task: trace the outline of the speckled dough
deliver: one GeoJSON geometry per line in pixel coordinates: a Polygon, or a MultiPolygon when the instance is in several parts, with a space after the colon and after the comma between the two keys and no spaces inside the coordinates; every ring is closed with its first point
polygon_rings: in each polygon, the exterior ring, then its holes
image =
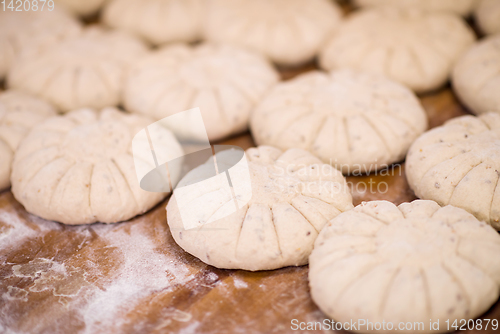
{"type": "Polygon", "coordinates": [[[54,8],[54,11],[6,11],[0,10],[0,80],[5,76],[15,60],[19,59],[24,52],[39,50],[43,50],[50,47],[60,41],[70,37],[74,37],[80,33],[81,28],[77,20],[59,8],[54,8]]]}
{"type": "Polygon", "coordinates": [[[482,40],[469,49],[459,60],[454,69],[452,79],[453,87],[459,98],[473,113],[480,114],[491,111],[500,112],[500,34],[498,34],[482,40]]]}
{"type": "Polygon", "coordinates": [[[210,140],[216,140],[247,129],[250,112],[254,107],[278,80],[278,74],[264,57],[252,52],[229,46],[219,46],[204,44],[194,47],[181,44],[166,47],[141,60],[132,70],[126,85],[124,99],[127,110],[148,114],[158,119],[195,107],[200,107],[206,129],[210,140]]]}
{"type": "MultiPolygon", "coordinates": [[[[339,215],[324,227],[317,239],[309,261],[309,281],[312,298],[321,310],[338,322],[349,322],[364,319],[373,323],[385,323],[388,329],[392,322],[393,330],[382,332],[407,333],[443,333],[448,331],[446,321],[451,324],[457,319],[473,319],[486,311],[499,298],[500,270],[500,258],[494,255],[500,253],[500,237],[496,231],[463,210],[452,206],[441,207],[433,201],[416,201],[398,206],[386,201],[376,201],[361,204],[352,210],[339,215]],[[402,330],[397,325],[408,322],[413,324],[421,322],[424,327],[402,330]],[[436,323],[439,319],[439,330],[429,330],[429,319],[436,323]]],[[[381,333],[367,326],[359,326],[351,331],[366,333],[381,333]]]]}
{"type": "Polygon", "coordinates": [[[211,0],[209,4],[206,22],[205,37],[211,41],[229,43],[250,48],[268,56],[273,61],[282,65],[298,65],[312,59],[317,53],[319,49],[339,23],[341,18],[341,11],[335,3],[327,0],[211,0]]]}
{"type": "Polygon", "coordinates": [[[107,0],[83,0],[85,1],[79,0],[55,0],[55,7],[60,5],[65,7],[69,11],[77,15],[84,16],[88,16],[96,13],[103,5],[107,0]]]}
{"type": "Polygon", "coordinates": [[[320,56],[320,64],[325,69],[350,68],[383,74],[407,86],[417,92],[424,92],[436,89],[446,83],[456,60],[475,41],[475,36],[472,30],[460,17],[450,13],[442,13],[426,12],[415,9],[380,8],[362,10],[351,15],[341,26],[338,31],[326,45],[320,56]]]}
{"type": "Polygon", "coordinates": [[[435,11],[450,12],[465,16],[469,15],[477,4],[478,0],[407,0],[354,0],[355,4],[362,7],[377,6],[398,6],[404,8],[415,8],[430,11],[435,11]]]}
{"type": "Polygon", "coordinates": [[[479,27],[482,32],[486,34],[493,34],[500,33],[500,0],[481,0],[474,13],[475,20],[479,27]]]}
{"type": "Polygon", "coordinates": [[[51,105],[44,101],[21,92],[15,91],[7,91],[0,94],[0,191],[10,187],[10,182],[11,166],[14,154],[19,144],[32,127],[36,125],[46,118],[55,115],[55,110],[51,105]]]}
{"type": "Polygon", "coordinates": [[[103,15],[103,19],[105,23],[114,28],[122,29],[137,34],[155,45],[174,42],[190,42],[198,40],[201,36],[201,28],[204,11],[205,0],[112,0],[105,8],[103,15]]]}
{"type": "MultiPolygon", "coordinates": [[[[341,173],[304,150],[292,149],[285,152],[266,146],[246,150],[251,179],[252,196],[249,202],[235,213],[207,224],[213,214],[232,201],[231,194],[223,192],[218,187],[210,188],[195,184],[191,210],[199,211],[201,226],[191,229],[185,230],[176,201],[176,191],[167,205],[167,220],[174,239],[182,248],[206,263],[219,268],[253,270],[266,270],[289,266],[297,266],[306,264],[315,239],[328,220],[353,207],[350,193],[345,180],[341,173]]],[[[184,183],[210,169],[211,159],[206,164],[191,171],[180,181],[178,188],[184,183]]],[[[224,161],[224,151],[216,155],[217,162],[224,161]]]]}
{"type": "Polygon", "coordinates": [[[464,209],[475,215],[478,219],[488,222],[495,228],[500,230],[500,190],[499,184],[500,172],[500,114],[492,113],[487,113],[478,117],[470,116],[465,116],[448,121],[445,125],[431,130],[417,139],[408,152],[406,167],[406,174],[410,186],[420,198],[433,200],[442,205],[450,204],[464,209]]]}
{"type": "Polygon", "coordinates": [[[126,73],[133,61],[146,53],[146,48],[140,41],[127,34],[117,31],[108,32],[95,28],[89,28],[80,37],[68,39],[57,45],[38,53],[34,53],[16,63],[9,74],[8,79],[8,86],[17,89],[23,90],[42,97],[51,102],[63,112],[82,107],[100,108],[119,104],[126,73]]]}
{"type": "Polygon", "coordinates": [[[341,170],[344,174],[363,173],[376,170],[403,159],[410,145],[427,127],[427,117],[414,93],[402,85],[380,76],[346,70],[340,70],[328,74],[316,71],[304,74],[292,80],[279,84],[256,109],[251,118],[251,130],[257,144],[273,145],[281,149],[296,147],[308,150],[323,160],[341,170]]]}
{"type": "MultiPolygon", "coordinates": [[[[133,136],[154,121],[146,117],[135,115],[128,115],[113,108],[108,108],[99,112],[89,109],[82,109],[70,112],[63,116],[53,117],[34,127],[30,133],[20,145],[14,157],[12,168],[12,191],[16,199],[31,213],[46,219],[72,225],[98,222],[111,223],[127,220],[148,210],[164,198],[166,194],[143,191],[139,186],[135,171],[131,144],[133,136]]],[[[168,129],[163,129],[165,138],[162,142],[163,155],[182,156],[182,148],[168,129]]]]}

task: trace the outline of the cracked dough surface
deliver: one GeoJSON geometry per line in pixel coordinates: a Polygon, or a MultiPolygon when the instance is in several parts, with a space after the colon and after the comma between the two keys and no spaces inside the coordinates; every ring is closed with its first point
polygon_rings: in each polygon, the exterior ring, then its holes
{"type": "Polygon", "coordinates": [[[49,48],[53,45],[67,38],[74,37],[80,33],[81,27],[80,23],[74,18],[64,11],[55,6],[53,11],[23,11],[17,12],[0,10],[0,80],[4,77],[13,64],[24,52],[36,50],[43,50],[49,48]]]}
{"type": "MultiPolygon", "coordinates": [[[[445,320],[464,319],[473,319],[487,310],[498,299],[500,279],[500,258],[492,255],[500,253],[500,235],[486,223],[479,221],[464,210],[451,206],[441,207],[433,201],[418,200],[398,206],[386,201],[366,202],[349,211],[339,215],[326,225],[317,238],[310,259],[309,283],[313,300],[324,312],[335,320],[342,322],[359,319],[366,319],[372,322],[392,322],[397,333],[398,322],[424,322],[425,332],[429,332],[429,319],[440,320],[440,332],[447,332],[445,320]]],[[[365,330],[361,332],[379,332],[365,330]]]]}
{"type": "Polygon", "coordinates": [[[289,81],[278,84],[254,111],[251,118],[251,128],[254,139],[258,145],[271,145],[283,149],[296,147],[308,150],[324,161],[333,165],[345,174],[372,171],[402,160],[411,144],[427,127],[427,116],[413,92],[402,85],[379,76],[347,70],[325,73],[317,71],[307,73],[289,81]]]}
{"type": "Polygon", "coordinates": [[[209,140],[217,140],[247,129],[250,113],[254,107],[279,79],[277,73],[270,63],[261,55],[235,47],[204,44],[193,47],[182,44],[164,47],[139,61],[132,70],[126,84],[124,99],[127,110],[151,115],[157,120],[176,113],[196,107],[200,107],[209,140]]]}
{"type": "Polygon", "coordinates": [[[499,185],[500,171],[500,114],[494,113],[487,113],[478,117],[470,116],[464,116],[450,120],[442,126],[431,130],[417,139],[410,149],[406,161],[406,173],[409,184],[419,198],[433,200],[442,205],[450,204],[464,209],[475,215],[478,219],[488,222],[496,229],[500,231],[500,189],[499,185]]]}
{"type": "MultiPolygon", "coordinates": [[[[283,152],[270,146],[260,146],[246,150],[246,156],[249,162],[252,196],[249,202],[233,214],[206,224],[212,215],[225,206],[232,203],[231,193],[219,187],[204,187],[199,184],[194,184],[191,195],[194,199],[190,204],[192,210],[197,210],[201,225],[193,229],[184,229],[178,206],[175,191],[167,206],[167,220],[174,239],[183,249],[206,263],[219,268],[255,270],[269,270],[293,265],[297,266],[306,264],[315,239],[322,228],[330,219],[353,207],[351,195],[344,178],[341,173],[304,150],[294,149],[283,152]]],[[[206,164],[191,171],[180,181],[178,188],[189,180],[203,175],[213,164],[211,158],[206,164]]],[[[224,151],[216,155],[217,163],[224,160],[224,151]]]]}
{"type": "Polygon", "coordinates": [[[125,33],[117,31],[106,31],[96,28],[89,28],[77,38],[68,39],[42,52],[31,54],[15,64],[9,74],[7,83],[9,87],[26,91],[50,101],[63,112],[79,108],[86,107],[99,109],[105,107],[119,105],[126,73],[133,61],[146,53],[146,48],[140,41],[125,33]]]}
{"type": "Polygon", "coordinates": [[[362,10],[354,13],[341,25],[337,33],[335,33],[320,54],[320,64],[322,68],[329,70],[341,68],[352,68],[369,72],[382,74],[405,85],[419,93],[434,90],[445,84],[457,59],[475,40],[475,36],[472,30],[461,17],[445,12],[426,12],[415,9],[380,8],[362,10]]]}
{"type": "Polygon", "coordinates": [[[322,45],[340,22],[342,13],[339,7],[333,2],[325,0],[311,0],[307,1],[297,0],[211,0],[208,8],[205,31],[205,38],[210,41],[228,43],[249,48],[268,56],[272,61],[281,65],[298,65],[312,59],[317,53],[322,45]]]}
{"type": "Polygon", "coordinates": [[[51,105],[44,101],[28,94],[17,91],[8,91],[0,93],[0,191],[10,187],[10,182],[11,166],[14,154],[19,144],[22,140],[29,132],[32,127],[38,124],[48,117],[55,115],[55,110],[51,105]]]}
{"type": "Polygon", "coordinates": [[[458,61],[453,71],[452,80],[454,90],[462,102],[467,106],[469,110],[476,114],[480,114],[491,111],[500,112],[500,33],[482,40],[470,48],[458,61]]]}
{"type": "Polygon", "coordinates": [[[468,16],[476,6],[477,0],[402,0],[354,0],[355,4],[361,7],[382,6],[398,6],[402,8],[417,8],[422,10],[452,12],[464,16],[468,16]]]}
{"type": "MultiPolygon", "coordinates": [[[[132,153],[131,142],[136,133],[154,122],[147,117],[136,115],[128,115],[111,107],[98,112],[90,109],[75,110],[64,115],[50,118],[35,127],[21,144],[16,152],[12,168],[12,192],[17,200],[31,213],[46,219],[72,225],[98,222],[111,223],[127,220],[145,212],[165,198],[166,193],[155,193],[142,190],[137,180],[132,153]]],[[[163,154],[177,156],[183,155],[181,147],[169,130],[163,128],[164,140],[163,154]]]]}
{"type": "Polygon", "coordinates": [[[483,33],[488,34],[493,34],[500,33],[500,0],[481,0],[474,13],[474,17],[476,22],[483,33]]]}
{"type": "Polygon", "coordinates": [[[111,0],[106,6],[103,13],[103,21],[108,25],[114,28],[125,30],[138,35],[155,45],[174,42],[192,42],[200,39],[203,14],[206,0],[111,0]]]}

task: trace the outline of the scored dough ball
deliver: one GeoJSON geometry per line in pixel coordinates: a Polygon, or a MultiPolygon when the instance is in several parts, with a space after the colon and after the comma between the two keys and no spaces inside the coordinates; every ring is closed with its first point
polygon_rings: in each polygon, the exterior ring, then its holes
{"type": "Polygon", "coordinates": [[[470,116],[465,116],[450,120],[442,126],[431,130],[418,138],[409,150],[406,162],[406,173],[409,184],[419,198],[434,200],[441,205],[446,205],[450,204],[464,209],[475,215],[479,219],[488,222],[496,229],[500,231],[500,189],[499,185],[500,171],[500,114],[492,113],[487,113],[478,117],[470,116]]]}
{"type": "Polygon", "coordinates": [[[0,80],[4,77],[13,64],[24,52],[36,50],[43,50],[48,48],[60,41],[70,37],[75,37],[80,33],[81,27],[77,20],[64,11],[56,8],[52,11],[45,10],[43,11],[6,11],[0,10],[0,80]]]}
{"type": "Polygon", "coordinates": [[[247,129],[250,112],[263,96],[278,80],[278,74],[264,57],[251,52],[229,46],[219,46],[204,44],[193,47],[179,44],[163,48],[138,62],[131,72],[126,85],[124,99],[127,110],[148,114],[157,119],[161,119],[170,115],[196,107],[200,107],[206,129],[210,140],[216,140],[247,129]]]}
{"type": "Polygon", "coordinates": [[[491,111],[500,112],[500,34],[482,40],[476,44],[460,58],[453,71],[452,79],[453,87],[459,98],[473,113],[480,114],[491,111]]]}
{"type": "MultiPolygon", "coordinates": [[[[290,266],[306,265],[315,239],[325,224],[340,213],[352,208],[352,198],[345,180],[341,173],[329,165],[322,164],[320,160],[304,150],[294,149],[283,152],[267,145],[246,150],[251,188],[251,197],[242,190],[244,186],[222,188],[216,177],[206,178],[214,168],[213,158],[191,171],[181,180],[167,206],[167,219],[173,238],[185,250],[206,263],[219,268],[253,270],[267,270],[290,266]],[[197,227],[186,229],[182,218],[187,209],[196,217],[197,227]],[[235,199],[241,208],[219,218],[220,213],[232,207],[235,199]],[[181,201],[183,205],[179,208],[180,197],[189,199],[181,201]],[[250,197],[248,202],[241,202],[246,196],[250,197]],[[180,187],[184,196],[178,197],[180,187]],[[239,195],[232,197],[232,192],[239,195]]],[[[223,151],[216,154],[217,165],[225,164],[227,151],[223,151]]],[[[232,184],[239,184],[242,178],[232,178],[232,184]]]]}
{"type": "Polygon", "coordinates": [[[474,14],[475,19],[481,31],[486,34],[491,34],[500,33],[500,0],[482,0],[477,7],[474,14]]]}
{"type": "Polygon", "coordinates": [[[16,63],[9,74],[8,81],[9,87],[26,91],[50,101],[63,112],[82,107],[100,108],[119,104],[126,73],[133,61],[146,52],[146,48],[142,43],[131,36],[117,31],[106,32],[96,28],[90,28],[77,38],[69,39],[39,53],[34,53],[16,63]]]}
{"type": "Polygon", "coordinates": [[[36,125],[46,118],[55,115],[55,110],[51,105],[44,101],[21,92],[15,91],[7,91],[0,94],[0,191],[10,187],[10,182],[11,166],[14,154],[19,144],[32,127],[36,125]]]}
{"type": "Polygon", "coordinates": [[[113,0],[104,8],[103,18],[104,22],[111,27],[125,30],[138,35],[145,39],[149,42],[156,45],[165,43],[176,42],[192,42],[201,38],[201,32],[202,16],[204,12],[204,0],[113,0]]]}
{"type": "Polygon", "coordinates": [[[460,17],[449,13],[430,13],[412,9],[381,8],[358,11],[349,17],[323,49],[320,58],[320,63],[323,68],[329,70],[340,68],[352,68],[382,74],[407,86],[416,92],[420,93],[436,89],[445,84],[456,60],[475,40],[474,33],[460,17]]]}
{"type": "Polygon", "coordinates": [[[341,11],[336,4],[327,0],[212,0],[208,9],[205,36],[209,41],[228,43],[250,48],[267,56],[274,62],[281,65],[299,65],[312,59],[341,20],[341,11]]]}
{"type": "Polygon", "coordinates": [[[281,149],[296,147],[306,149],[346,174],[365,173],[386,167],[389,164],[402,160],[411,144],[427,127],[427,117],[415,94],[402,85],[379,76],[346,70],[332,72],[328,74],[316,71],[307,73],[289,81],[277,85],[251,115],[251,130],[256,143],[276,146],[281,149]]]}
{"type": "Polygon", "coordinates": [[[476,6],[477,0],[406,0],[354,0],[356,5],[362,7],[388,6],[406,8],[415,8],[428,11],[439,11],[450,12],[464,16],[468,16],[476,6]]]}
{"type": "Polygon", "coordinates": [[[96,13],[103,5],[107,0],[83,0],[85,1],[79,0],[55,0],[56,5],[60,5],[64,7],[69,11],[77,15],[84,16],[88,16],[96,13]]]}
{"type": "MultiPolygon", "coordinates": [[[[132,138],[141,130],[154,121],[146,117],[137,115],[128,115],[113,108],[107,108],[99,112],[89,109],[82,109],[70,112],[63,116],[52,117],[34,128],[20,145],[14,157],[12,168],[12,191],[16,199],[31,213],[46,219],[72,225],[98,222],[111,223],[127,220],[150,209],[165,197],[167,193],[155,193],[142,190],[137,179],[132,154],[132,138]]],[[[163,129],[163,155],[182,156],[182,150],[178,142],[168,129],[163,129]]],[[[150,166],[151,171],[156,166],[150,166]]]]}
{"type": "MultiPolygon", "coordinates": [[[[309,281],[312,298],[321,310],[338,322],[349,322],[353,319],[365,319],[373,324],[385,322],[386,332],[403,333],[443,333],[449,331],[446,324],[462,319],[473,319],[486,311],[499,298],[500,270],[500,257],[494,256],[500,252],[500,237],[496,231],[463,210],[452,206],[441,207],[433,201],[416,201],[397,206],[387,201],[377,201],[364,203],[349,211],[339,215],[326,225],[317,238],[309,262],[309,281]],[[420,328],[400,329],[399,324],[409,323],[413,324],[421,322],[420,328]],[[433,331],[429,327],[429,321],[439,322],[439,329],[433,331]]],[[[380,333],[380,325],[377,331],[366,325],[351,330],[366,333],[380,333]]]]}

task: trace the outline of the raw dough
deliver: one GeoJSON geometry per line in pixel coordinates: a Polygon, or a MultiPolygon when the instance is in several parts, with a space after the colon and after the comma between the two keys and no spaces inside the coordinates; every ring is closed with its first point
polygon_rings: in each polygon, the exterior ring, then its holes
{"type": "Polygon", "coordinates": [[[353,0],[357,5],[362,7],[375,6],[399,6],[403,8],[416,8],[431,11],[442,11],[455,13],[464,16],[468,16],[477,4],[477,0],[407,0],[353,0]]]}
{"type": "Polygon", "coordinates": [[[279,84],[256,109],[251,118],[251,129],[256,143],[270,145],[283,149],[295,147],[306,149],[340,170],[345,174],[365,173],[386,167],[389,164],[402,160],[411,144],[427,127],[427,117],[414,93],[402,85],[379,76],[346,70],[340,70],[328,74],[316,71],[307,73],[292,80],[279,84]]]}
{"type": "MultiPolygon", "coordinates": [[[[82,109],[70,112],[63,116],[52,117],[34,128],[20,145],[15,155],[12,167],[12,191],[16,199],[31,213],[46,219],[72,225],[98,222],[111,223],[127,220],[148,210],[164,198],[167,193],[155,193],[142,190],[139,186],[135,171],[131,145],[132,138],[141,130],[154,121],[146,117],[137,115],[128,115],[113,108],[108,108],[99,112],[89,109],[82,109]]],[[[182,156],[182,148],[169,130],[163,129],[163,155],[182,156]]]]}
{"type": "Polygon", "coordinates": [[[500,34],[498,34],[482,40],[469,49],[460,59],[454,68],[452,77],[453,87],[459,98],[473,113],[480,114],[491,111],[500,112],[500,34]]]}
{"type": "Polygon", "coordinates": [[[475,11],[474,15],[476,22],[483,33],[487,34],[491,34],[500,33],[500,0],[481,0],[475,11]]]}
{"type": "Polygon", "coordinates": [[[464,116],[450,120],[442,126],[431,130],[417,139],[408,152],[406,167],[406,174],[410,186],[420,198],[433,200],[442,205],[450,204],[464,209],[475,215],[479,219],[488,222],[496,229],[500,231],[500,189],[499,185],[500,171],[500,114],[494,113],[487,113],[478,117],[470,116],[464,116]]]}
{"type": "Polygon", "coordinates": [[[81,27],[77,20],[64,11],[55,7],[53,11],[43,10],[45,11],[6,11],[0,10],[0,79],[4,78],[10,68],[15,60],[19,59],[24,52],[36,50],[43,50],[50,47],[56,43],[67,38],[76,36],[80,33],[81,27]]]}
{"type": "MultiPolygon", "coordinates": [[[[177,188],[167,206],[167,220],[174,239],[183,249],[206,263],[219,268],[253,270],[267,270],[290,266],[298,266],[306,264],[315,239],[326,222],[340,213],[352,208],[352,198],[344,178],[341,173],[304,150],[294,149],[283,152],[270,146],[262,146],[246,150],[251,181],[252,195],[250,201],[240,209],[226,217],[210,222],[211,217],[232,204],[231,191],[206,181],[189,186],[193,199],[185,209],[196,210],[200,223],[199,227],[185,230],[177,203],[177,188]]],[[[191,171],[179,183],[178,188],[195,179],[200,178],[213,168],[213,161],[211,158],[207,163],[191,171]]],[[[216,155],[217,163],[224,161],[225,150],[216,155]]]]}
{"type": "Polygon", "coordinates": [[[51,105],[44,101],[22,92],[14,91],[8,91],[0,93],[0,191],[10,187],[10,179],[12,159],[19,144],[28,133],[31,128],[39,123],[47,117],[55,115],[55,110],[51,105]]]}
{"type": "Polygon", "coordinates": [[[202,16],[204,13],[205,0],[112,0],[105,8],[103,15],[103,19],[105,23],[114,28],[123,29],[136,34],[142,37],[151,43],[158,45],[159,44],[174,42],[191,42],[200,39],[201,35],[202,16]]]}
{"type": "Polygon", "coordinates": [[[82,16],[87,16],[92,15],[99,11],[104,4],[108,0],[55,0],[56,6],[60,5],[65,7],[66,9],[75,14],[82,16]]]}
{"type": "Polygon", "coordinates": [[[122,92],[122,88],[126,72],[133,62],[146,53],[146,47],[138,40],[124,33],[117,31],[108,32],[95,28],[89,28],[79,37],[67,40],[39,53],[34,53],[16,63],[9,74],[7,86],[26,91],[44,98],[51,102],[63,112],[82,107],[99,108],[118,105],[122,92]]]}
{"type": "Polygon", "coordinates": [[[471,28],[459,17],[450,13],[428,13],[414,9],[382,8],[377,8],[359,11],[353,14],[345,21],[323,50],[320,57],[321,66],[325,69],[350,68],[383,74],[405,85],[419,93],[434,90],[445,84],[456,60],[475,40],[475,36],[471,28]]]}
{"type": "Polygon", "coordinates": [[[126,85],[124,100],[127,110],[148,114],[158,119],[195,107],[200,107],[209,139],[216,140],[247,129],[249,116],[254,107],[278,80],[278,74],[264,57],[245,50],[229,46],[219,46],[204,44],[193,47],[181,44],[163,48],[138,62],[131,72],[126,85]]]}
{"type": "Polygon", "coordinates": [[[480,222],[464,210],[451,206],[441,207],[433,201],[416,201],[398,206],[386,201],[375,201],[362,204],[353,209],[338,216],[325,226],[316,240],[310,259],[309,272],[310,288],[313,300],[327,315],[342,323],[365,319],[380,327],[376,329],[358,326],[358,332],[369,333],[416,333],[447,333],[447,319],[451,325],[456,319],[472,319],[480,315],[495,303],[499,295],[500,273],[500,257],[494,256],[500,252],[500,235],[486,223],[480,222]],[[413,324],[421,321],[424,327],[405,331],[398,328],[400,322],[413,324]],[[439,321],[439,330],[430,330],[430,319],[435,322],[439,321]],[[387,329],[392,322],[393,330],[380,331],[383,320],[387,329]]]}
{"type": "Polygon", "coordinates": [[[319,49],[339,23],[342,15],[340,8],[333,2],[326,0],[212,0],[208,9],[205,32],[205,36],[209,41],[229,43],[250,48],[268,56],[271,60],[281,65],[299,65],[312,59],[317,53],[319,49]]]}

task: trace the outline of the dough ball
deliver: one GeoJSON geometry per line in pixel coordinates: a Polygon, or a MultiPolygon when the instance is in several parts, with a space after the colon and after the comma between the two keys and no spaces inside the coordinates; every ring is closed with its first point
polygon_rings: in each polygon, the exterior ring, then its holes
{"type": "Polygon", "coordinates": [[[406,173],[409,184],[419,198],[433,200],[442,205],[452,205],[465,209],[481,220],[488,222],[496,229],[500,231],[500,189],[499,185],[500,169],[500,114],[494,113],[487,113],[478,117],[470,116],[464,116],[450,120],[442,126],[431,130],[418,138],[409,150],[406,162],[406,173]]]}
{"type": "Polygon", "coordinates": [[[68,39],[42,52],[32,54],[16,63],[9,74],[8,79],[8,87],[23,90],[43,98],[51,102],[63,112],[83,107],[99,108],[118,105],[121,97],[123,84],[127,70],[137,58],[146,53],[146,48],[142,43],[131,36],[118,31],[107,32],[96,28],[90,28],[77,38],[68,39]]]}
{"type": "Polygon", "coordinates": [[[482,32],[486,34],[491,34],[500,33],[500,0],[481,0],[474,13],[475,20],[479,27],[482,32]]]}
{"type": "Polygon", "coordinates": [[[339,70],[328,74],[317,71],[307,73],[289,81],[277,85],[256,109],[251,118],[251,128],[254,139],[258,145],[272,145],[282,149],[286,149],[295,147],[305,149],[319,157],[326,163],[330,163],[345,174],[368,173],[385,167],[389,164],[403,160],[410,145],[427,127],[427,116],[414,93],[402,85],[377,75],[345,70],[339,70]]]}
{"type": "MultiPolygon", "coordinates": [[[[173,237],[182,248],[206,263],[219,268],[253,270],[267,270],[290,266],[298,266],[306,264],[315,239],[328,220],[353,207],[351,194],[344,178],[341,173],[304,150],[294,149],[283,152],[268,145],[246,150],[248,165],[247,173],[251,186],[251,196],[240,189],[246,189],[239,184],[235,187],[222,187],[219,177],[226,181],[226,175],[222,174],[210,178],[202,177],[210,174],[214,167],[212,159],[191,171],[181,180],[167,206],[167,220],[173,237]],[[198,223],[196,227],[186,229],[182,219],[187,209],[195,216],[198,223]],[[235,200],[240,206],[236,209],[235,200]],[[242,201],[247,196],[248,202],[242,201]]],[[[228,151],[223,151],[216,154],[217,165],[224,164],[228,151]]],[[[233,185],[244,178],[235,172],[236,167],[228,171],[237,177],[231,178],[233,185]]]]}
{"type": "Polygon", "coordinates": [[[209,140],[217,140],[247,129],[249,116],[254,107],[278,80],[278,74],[263,56],[245,50],[229,46],[219,46],[204,44],[195,47],[179,44],[160,49],[138,62],[131,72],[126,85],[124,100],[127,110],[148,114],[158,119],[195,107],[200,107],[209,140]]]}
{"type": "Polygon", "coordinates": [[[333,2],[325,0],[211,0],[207,15],[205,37],[211,41],[228,43],[245,47],[255,50],[267,56],[274,62],[281,65],[299,65],[310,60],[318,53],[319,49],[340,22],[342,13],[339,7],[333,2]]]}
{"type": "Polygon", "coordinates": [[[174,42],[191,42],[200,39],[201,35],[201,27],[204,10],[205,0],[111,0],[103,12],[103,21],[108,25],[112,27],[129,31],[138,35],[155,45],[174,42]]]}
{"type": "Polygon", "coordinates": [[[351,15],[333,36],[322,51],[320,58],[320,64],[324,69],[351,68],[382,74],[407,86],[418,93],[434,90],[444,85],[447,81],[453,66],[457,59],[475,40],[475,35],[469,26],[458,16],[448,13],[430,13],[413,9],[379,8],[359,11],[351,15]]]}
{"type": "MultiPolygon", "coordinates": [[[[25,52],[32,52],[44,50],[64,39],[77,36],[82,28],[77,20],[64,11],[55,6],[53,11],[43,10],[45,11],[6,11],[0,10],[0,80],[6,76],[7,72],[13,64],[14,60],[18,60],[25,52]]],[[[43,4],[39,2],[40,6],[43,4]]]]}
{"type": "Polygon", "coordinates": [[[92,15],[99,11],[104,4],[108,0],[55,0],[55,4],[56,6],[60,5],[64,7],[69,11],[77,15],[82,16],[87,16],[92,15]]]}
{"type": "Polygon", "coordinates": [[[14,91],[7,91],[0,93],[0,191],[10,187],[10,182],[11,166],[14,154],[19,144],[28,133],[31,128],[39,123],[46,118],[55,115],[55,110],[51,105],[44,101],[22,92],[14,91]]]}
{"type": "Polygon", "coordinates": [[[482,40],[469,49],[460,59],[454,68],[452,78],[453,87],[460,100],[467,106],[469,110],[476,114],[480,114],[491,111],[500,112],[500,34],[482,40]]]}
{"type": "MultiPolygon", "coordinates": [[[[136,175],[131,145],[133,136],[154,121],[146,117],[137,115],[128,115],[113,108],[107,108],[99,112],[89,109],[82,109],[70,112],[63,116],[53,117],[34,127],[30,133],[20,145],[14,157],[12,168],[12,191],[16,199],[31,213],[46,219],[72,225],[98,222],[111,223],[127,220],[145,212],[165,198],[166,193],[147,192],[140,188],[136,175]]],[[[180,145],[168,129],[163,129],[164,155],[181,156],[182,152],[180,145]]],[[[156,166],[150,166],[151,171],[156,166]]]]}
{"type": "Polygon", "coordinates": [[[450,12],[464,16],[468,16],[477,4],[477,0],[406,0],[354,0],[355,4],[361,7],[391,6],[395,6],[403,8],[415,8],[428,11],[437,12],[435,11],[446,12],[450,12]]]}
{"type": "MultiPolygon", "coordinates": [[[[373,324],[385,322],[385,328],[390,328],[389,322],[394,328],[382,332],[407,333],[447,333],[446,321],[452,324],[455,319],[473,319],[486,311],[499,298],[500,270],[500,258],[494,255],[500,253],[500,237],[496,231],[463,210],[452,206],[441,207],[433,201],[415,201],[397,206],[385,200],[364,203],[349,211],[339,215],[326,225],[317,238],[309,262],[309,282],[313,301],[329,316],[339,322],[349,322],[353,319],[365,319],[373,324]],[[422,323],[420,330],[400,330],[397,326],[401,323],[422,323]],[[430,330],[429,319],[440,324],[439,330],[430,330]]],[[[381,331],[365,326],[359,326],[357,332],[378,333],[381,331]]]]}

